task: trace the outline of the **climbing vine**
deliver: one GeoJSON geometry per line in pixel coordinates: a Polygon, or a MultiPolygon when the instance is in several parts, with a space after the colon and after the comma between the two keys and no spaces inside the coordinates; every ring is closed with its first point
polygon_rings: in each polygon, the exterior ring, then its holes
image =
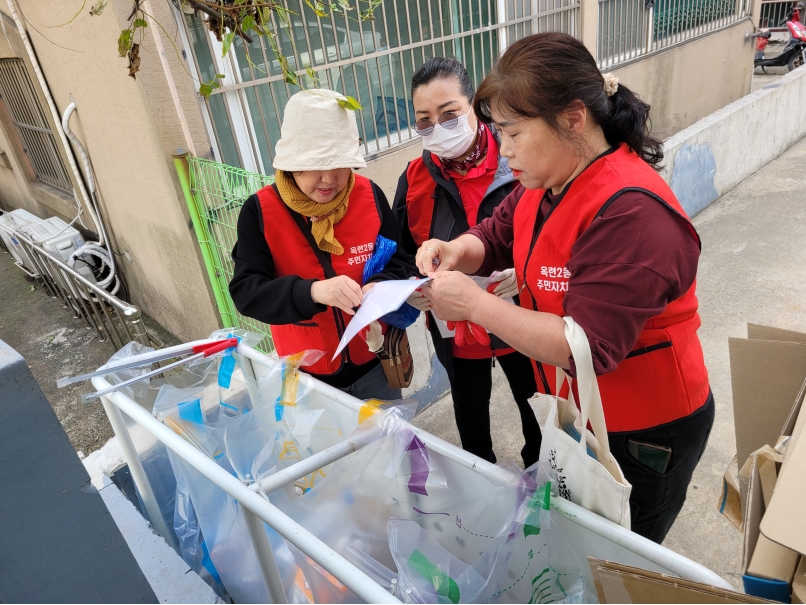
{"type": "MultiPolygon", "coordinates": [[[[305,65],[303,70],[295,71],[281,50],[278,32],[279,28],[284,29],[292,38],[292,19],[296,14],[278,2],[270,0],[170,0],[183,14],[193,14],[202,17],[206,27],[222,45],[222,58],[231,52],[236,37],[240,38],[245,45],[253,43],[256,37],[263,37],[279,64],[286,84],[303,88],[308,84],[317,84],[316,73],[310,65],[305,65]]],[[[143,8],[143,0],[131,0],[131,10],[126,21],[127,27],[121,31],[117,44],[120,57],[128,59],[128,75],[135,79],[140,67],[140,49],[143,33],[150,23],[164,30],[161,24],[143,8]]],[[[328,17],[333,13],[338,13],[348,19],[365,21],[374,20],[374,11],[384,0],[367,0],[367,9],[359,10],[347,0],[301,0],[320,18],[328,17]]],[[[198,81],[198,92],[207,100],[215,89],[220,88],[224,74],[217,74],[208,82],[198,81]]],[[[94,17],[101,16],[110,0],[97,0],[88,13],[94,17]]],[[[358,101],[351,97],[338,102],[347,109],[362,109],[358,101]]],[[[83,0],[81,8],[68,23],[72,22],[86,7],[87,0],[83,0]]],[[[252,63],[246,48],[247,59],[254,68],[264,71],[252,63]]],[[[297,26],[307,27],[304,18],[297,26]]]]}

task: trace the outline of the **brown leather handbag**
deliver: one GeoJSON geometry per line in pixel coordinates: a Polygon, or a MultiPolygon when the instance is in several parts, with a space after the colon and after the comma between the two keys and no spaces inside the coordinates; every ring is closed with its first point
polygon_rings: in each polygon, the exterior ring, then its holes
{"type": "Polygon", "coordinates": [[[385,335],[383,345],[377,353],[389,386],[396,389],[405,388],[409,386],[412,380],[414,371],[413,362],[406,330],[389,326],[385,335]]]}

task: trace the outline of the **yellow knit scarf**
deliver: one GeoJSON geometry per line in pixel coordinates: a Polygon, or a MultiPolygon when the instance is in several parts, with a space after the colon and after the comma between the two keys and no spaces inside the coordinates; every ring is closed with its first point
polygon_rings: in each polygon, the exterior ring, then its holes
{"type": "Polygon", "coordinates": [[[347,185],[332,201],[323,204],[315,202],[306,196],[298,187],[293,178],[286,177],[283,171],[277,170],[275,175],[276,184],[283,202],[290,208],[302,215],[310,218],[312,235],[318,246],[322,251],[338,255],[343,254],[344,250],[342,246],[335,237],[334,226],[343,218],[347,211],[350,194],[355,182],[355,175],[351,172],[347,185]]]}

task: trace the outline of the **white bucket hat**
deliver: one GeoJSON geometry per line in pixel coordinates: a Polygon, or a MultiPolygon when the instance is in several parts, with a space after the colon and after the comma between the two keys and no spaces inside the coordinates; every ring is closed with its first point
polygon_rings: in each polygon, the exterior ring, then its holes
{"type": "Polygon", "coordinates": [[[347,100],[340,93],[325,89],[313,89],[302,91],[292,96],[286,105],[281,130],[281,138],[276,144],[273,165],[274,169],[287,171],[328,170],[343,168],[363,168],[367,166],[361,151],[355,111],[346,109],[338,104],[337,99],[347,100]]]}

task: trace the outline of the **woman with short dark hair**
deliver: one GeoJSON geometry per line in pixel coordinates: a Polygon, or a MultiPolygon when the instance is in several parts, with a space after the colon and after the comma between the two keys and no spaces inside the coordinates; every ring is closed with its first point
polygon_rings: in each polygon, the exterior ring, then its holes
{"type": "MultiPolygon", "coordinates": [[[[415,127],[423,141],[423,155],[410,163],[400,178],[394,201],[394,210],[402,235],[403,247],[413,255],[424,241],[435,238],[447,241],[457,237],[492,214],[516,184],[505,159],[499,158],[499,136],[494,128],[477,121],[473,111],[473,85],[464,66],[453,58],[435,57],[423,64],[413,76],[411,84],[412,100],[417,121],[415,127]]],[[[447,371],[451,387],[455,417],[463,449],[491,462],[496,462],[490,431],[490,401],[492,389],[492,369],[497,359],[506,376],[520,413],[525,444],[520,452],[526,468],[538,460],[541,440],[540,428],[528,401],[536,389],[530,360],[492,334],[487,342],[476,342],[472,332],[467,339],[460,325],[455,338],[449,336],[450,332],[431,315],[429,301],[418,292],[408,302],[427,314],[427,323],[438,358],[447,371]]],[[[497,296],[510,299],[518,293],[514,271],[511,266],[502,268],[492,279],[490,287],[497,296]]]]}
{"type": "Polygon", "coordinates": [[[478,118],[501,131],[501,151],[520,183],[490,218],[453,241],[427,240],[417,252],[418,268],[434,277],[426,293],[437,316],[446,320],[469,320],[493,332],[536,362],[537,386],[546,393],[554,388],[554,366],[574,374],[574,361],[564,335],[563,316],[571,316],[587,333],[598,379],[612,452],[633,487],[631,498],[632,530],[660,543],[681,509],[692,474],[704,450],[714,419],[714,405],[697,330],[700,324],[694,287],[701,241],[673,192],[655,171],[663,157],[661,143],[648,133],[649,107],[611,74],[602,75],[584,44],[565,34],[547,33],[527,37],[510,46],[478,89],[473,105],[478,118]],[[514,264],[521,293],[520,307],[514,307],[477,288],[465,274],[482,274],[514,264]]]}

